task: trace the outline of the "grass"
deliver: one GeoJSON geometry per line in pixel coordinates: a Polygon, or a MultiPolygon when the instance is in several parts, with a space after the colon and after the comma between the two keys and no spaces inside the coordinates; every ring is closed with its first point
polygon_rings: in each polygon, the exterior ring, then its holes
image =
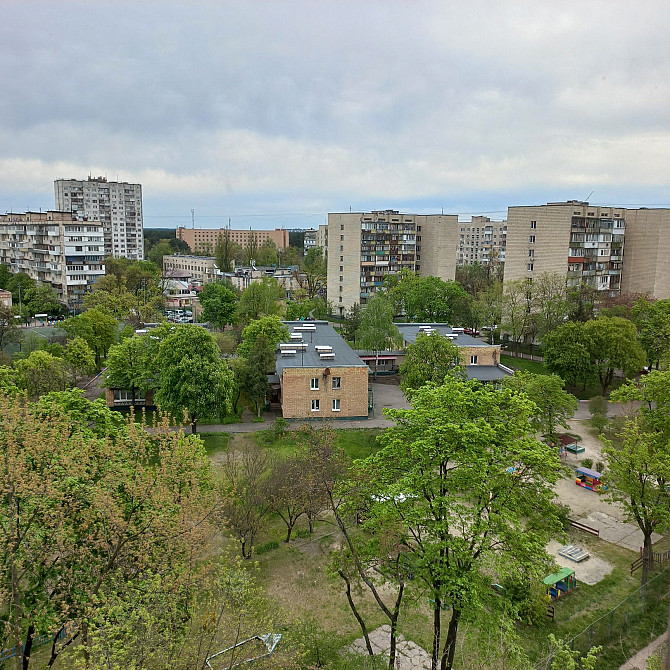
{"type": "Polygon", "coordinates": [[[226,433],[203,433],[199,435],[203,441],[208,455],[213,455],[214,453],[227,450],[230,438],[230,434],[226,433]]]}
{"type": "Polygon", "coordinates": [[[500,362],[504,365],[513,369],[530,372],[536,374],[542,374],[546,375],[550,374],[546,369],[543,362],[522,358],[518,358],[505,354],[501,354],[500,358],[500,362]]]}

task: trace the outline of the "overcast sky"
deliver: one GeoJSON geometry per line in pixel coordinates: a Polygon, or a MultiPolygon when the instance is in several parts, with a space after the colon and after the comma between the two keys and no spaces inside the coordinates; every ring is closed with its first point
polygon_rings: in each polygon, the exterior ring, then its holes
{"type": "Polygon", "coordinates": [[[488,213],[493,218],[504,218],[507,206],[576,198],[604,204],[670,206],[670,5],[665,0],[543,1],[337,1],[97,2],[3,0],[0,11],[0,212],[54,207],[53,179],[102,175],[143,184],[145,227],[190,225],[192,207],[198,227],[219,227],[231,217],[233,227],[309,226],[324,222],[326,212],[393,208],[411,212],[488,213]]]}

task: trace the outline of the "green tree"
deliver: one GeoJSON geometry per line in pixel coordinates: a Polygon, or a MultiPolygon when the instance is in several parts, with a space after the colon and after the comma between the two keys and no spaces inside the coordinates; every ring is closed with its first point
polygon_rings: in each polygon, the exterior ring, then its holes
{"type": "Polygon", "coordinates": [[[579,670],[595,670],[597,662],[597,658],[603,647],[597,646],[591,647],[585,657],[579,658],[580,652],[571,649],[566,641],[557,639],[553,634],[549,634],[549,640],[553,649],[551,670],[579,670]],[[576,663],[579,660],[579,665],[576,663]]]}
{"type": "Polygon", "coordinates": [[[577,286],[568,288],[568,316],[571,321],[586,322],[594,318],[599,297],[599,293],[598,289],[583,282],[577,286]]]}
{"type": "Polygon", "coordinates": [[[92,291],[85,295],[83,301],[83,308],[87,310],[97,307],[110,314],[118,320],[124,320],[129,319],[135,304],[135,299],[132,293],[127,290],[125,277],[120,278],[114,274],[110,274],[99,278],[93,286],[92,291]]]}
{"type": "Polygon", "coordinates": [[[658,370],[661,359],[670,352],[670,300],[660,300],[653,303],[641,297],[631,309],[631,319],[636,325],[639,335],[641,344],[647,356],[648,366],[655,366],[658,370]]]}
{"type": "Polygon", "coordinates": [[[300,263],[300,269],[293,274],[301,287],[306,293],[308,299],[314,298],[321,289],[325,288],[326,284],[327,270],[327,262],[321,247],[317,247],[309,250],[300,263]]]}
{"type": "Polygon", "coordinates": [[[369,506],[363,526],[373,534],[388,526],[399,528],[406,558],[416,580],[426,588],[433,611],[432,669],[452,670],[461,617],[488,616],[495,596],[489,587],[493,575],[497,581],[520,573],[539,580],[547,566],[546,541],[560,530],[553,486],[560,470],[557,452],[531,436],[529,422],[535,407],[523,394],[448,377],[442,386],[423,386],[411,396],[411,410],[385,410],[385,415],[397,423],[379,438],[383,449],[359,464],[362,479],[368,481],[365,493],[369,506]],[[450,606],[446,636],[443,631],[443,606],[450,606]]]}
{"type": "Polygon", "coordinates": [[[17,342],[21,339],[21,334],[16,322],[15,316],[12,308],[3,306],[0,306],[0,352],[9,344],[17,342]]]}
{"type": "Polygon", "coordinates": [[[356,334],[360,327],[362,310],[359,303],[354,303],[345,317],[342,327],[342,333],[346,341],[355,342],[356,334]]]}
{"type": "Polygon", "coordinates": [[[213,337],[202,328],[196,325],[185,324],[177,328],[160,343],[156,364],[158,371],[159,387],[155,397],[157,405],[174,416],[185,415],[190,423],[192,432],[196,433],[196,425],[198,420],[216,417],[223,417],[230,411],[233,386],[232,372],[224,361],[219,358],[219,352],[213,337]]]}
{"type": "Polygon", "coordinates": [[[218,236],[214,251],[214,255],[216,260],[216,265],[221,272],[232,272],[234,265],[234,261],[236,252],[239,245],[232,241],[229,229],[227,227],[223,233],[218,236]]]}
{"type": "Polygon", "coordinates": [[[495,282],[488,288],[478,294],[473,308],[477,310],[481,324],[490,328],[489,333],[489,343],[493,344],[494,329],[501,323],[502,315],[502,282],[495,282]]]}
{"type": "Polygon", "coordinates": [[[151,337],[144,335],[140,335],[125,339],[110,348],[107,359],[107,369],[104,384],[107,388],[129,390],[131,394],[131,405],[136,406],[138,391],[145,393],[156,388],[158,381],[157,350],[151,337]]]}
{"type": "Polygon", "coordinates": [[[469,299],[468,295],[459,284],[453,281],[445,281],[437,277],[431,276],[423,277],[410,272],[406,272],[401,274],[399,279],[390,291],[395,301],[399,302],[409,320],[421,322],[438,322],[453,323],[455,318],[469,299]]]}
{"type": "Polygon", "coordinates": [[[173,255],[173,250],[168,240],[162,240],[150,250],[148,257],[150,261],[160,268],[163,268],[163,257],[166,255],[173,255]]]}
{"type": "Polygon", "coordinates": [[[242,323],[246,324],[255,319],[258,319],[263,316],[276,315],[281,312],[280,300],[284,297],[284,292],[282,288],[273,278],[264,277],[259,281],[252,282],[250,286],[243,291],[238,304],[237,313],[237,319],[242,323]]]}
{"type": "Polygon", "coordinates": [[[518,354],[518,346],[531,327],[532,301],[532,285],[526,279],[521,279],[507,282],[504,284],[502,300],[502,329],[510,334],[514,348],[515,353],[518,354]]]}
{"type": "Polygon", "coordinates": [[[55,357],[45,351],[33,351],[27,358],[15,361],[15,366],[17,373],[17,378],[21,387],[25,389],[31,398],[36,398],[51,391],[62,391],[70,386],[70,376],[66,365],[63,359],[55,357]]]}
{"type": "Polygon", "coordinates": [[[286,305],[286,320],[290,321],[310,318],[319,319],[326,319],[331,312],[330,305],[322,297],[318,296],[312,299],[296,300],[289,301],[286,305]]]}
{"type": "Polygon", "coordinates": [[[247,243],[243,250],[243,257],[245,265],[251,265],[252,261],[255,262],[260,246],[257,234],[251,230],[247,238],[247,243]]]}
{"type": "Polygon", "coordinates": [[[401,387],[407,396],[411,395],[412,391],[428,383],[439,385],[443,383],[446,376],[463,371],[460,366],[458,346],[448,338],[435,334],[419,334],[415,342],[407,347],[404,361],[400,367],[401,387]]]}
{"type": "Polygon", "coordinates": [[[44,313],[55,316],[67,314],[68,310],[62,303],[56,291],[48,283],[40,282],[27,289],[22,298],[32,316],[44,313]]]}
{"type": "Polygon", "coordinates": [[[266,374],[275,372],[275,348],[269,341],[266,335],[261,332],[255,340],[248,354],[246,375],[244,388],[248,396],[254,403],[256,414],[260,419],[265,401],[270,388],[266,374]]]}
{"type": "Polygon", "coordinates": [[[83,338],[74,338],[68,344],[65,350],[63,358],[70,369],[73,377],[74,384],[77,385],[82,378],[93,373],[95,369],[95,358],[94,353],[83,338]]]}
{"type": "Polygon", "coordinates": [[[573,416],[578,407],[577,399],[571,394],[566,392],[563,388],[564,383],[559,375],[540,375],[522,371],[504,379],[503,386],[516,392],[525,394],[536,406],[537,410],[533,412],[531,424],[534,430],[553,443],[557,443],[557,436],[556,427],[561,426],[566,429],[570,428],[568,422],[573,416]]]}
{"type": "Polygon", "coordinates": [[[96,369],[100,370],[102,361],[106,357],[109,347],[117,340],[118,321],[112,316],[99,307],[94,307],[77,316],[65,321],[63,326],[69,338],[79,337],[85,340],[94,353],[96,369]]]}
{"type": "Polygon", "coordinates": [[[0,263],[0,289],[6,290],[12,277],[11,271],[8,265],[4,263],[0,263]]]}
{"type": "Polygon", "coordinates": [[[257,252],[255,260],[257,266],[277,266],[278,260],[277,246],[271,239],[266,239],[260,246],[257,252]]]}
{"type": "Polygon", "coordinates": [[[402,338],[397,327],[393,322],[393,312],[391,303],[383,294],[371,298],[361,316],[361,323],[356,335],[356,348],[373,351],[376,357],[374,375],[376,380],[380,352],[393,346],[400,347],[402,343],[402,338]]]}
{"type": "Polygon", "coordinates": [[[568,302],[565,276],[554,273],[545,272],[535,279],[532,284],[533,318],[537,335],[541,338],[545,335],[564,323],[568,316],[569,307],[568,302]]]}
{"type": "Polygon", "coordinates": [[[568,387],[574,389],[581,383],[585,389],[588,382],[595,378],[596,372],[595,366],[591,358],[591,346],[588,340],[588,336],[581,322],[568,322],[543,336],[543,355],[546,368],[552,373],[559,375],[565,382],[568,387]]]}
{"type": "Polygon", "coordinates": [[[237,350],[239,356],[249,357],[256,341],[261,335],[265,337],[269,345],[274,351],[280,342],[288,340],[289,334],[287,326],[281,322],[280,318],[275,315],[261,317],[252,321],[242,330],[242,340],[237,350]]]}
{"type": "Polygon", "coordinates": [[[212,282],[205,285],[200,294],[199,299],[203,309],[203,318],[219,329],[223,329],[225,325],[233,323],[238,299],[234,291],[223,283],[216,283],[212,282]]]}
{"type": "Polygon", "coordinates": [[[621,370],[627,376],[633,375],[643,368],[646,358],[643,350],[639,342],[634,324],[626,319],[619,317],[601,317],[588,322],[583,326],[589,345],[591,359],[595,367],[602,389],[602,395],[604,396],[612,382],[615,370],[621,370]]]}
{"type": "Polygon", "coordinates": [[[20,272],[13,274],[7,285],[7,289],[12,293],[13,304],[18,305],[21,303],[25,302],[26,293],[35,286],[35,281],[27,274],[23,272],[20,272]]]}

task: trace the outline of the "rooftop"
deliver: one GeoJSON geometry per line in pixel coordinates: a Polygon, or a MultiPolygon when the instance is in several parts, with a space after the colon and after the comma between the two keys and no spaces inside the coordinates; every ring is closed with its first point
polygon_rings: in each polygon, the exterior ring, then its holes
{"type": "Polygon", "coordinates": [[[368,367],[349,346],[327,321],[284,321],[289,330],[289,341],[279,344],[276,356],[276,372],[280,377],[284,368],[322,368],[345,367],[368,367]]]}
{"type": "Polygon", "coordinates": [[[445,323],[395,323],[407,345],[415,343],[417,336],[422,333],[431,333],[435,332],[442,336],[451,336],[452,341],[460,347],[488,347],[492,346],[476,338],[464,333],[462,328],[455,328],[445,323]]]}

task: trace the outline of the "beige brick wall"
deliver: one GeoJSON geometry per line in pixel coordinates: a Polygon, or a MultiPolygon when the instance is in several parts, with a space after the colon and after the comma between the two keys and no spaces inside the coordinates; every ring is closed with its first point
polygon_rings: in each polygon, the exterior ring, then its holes
{"type": "MultiPolygon", "coordinates": [[[[194,229],[181,227],[176,229],[176,237],[188,244],[192,251],[202,250],[208,247],[213,252],[220,235],[225,235],[226,228],[210,229],[194,229]]],[[[229,232],[231,240],[245,247],[248,243],[250,234],[254,235],[259,245],[268,239],[273,241],[279,250],[288,247],[288,230],[281,229],[269,230],[258,230],[254,231],[244,230],[237,230],[230,229],[229,232]]]]}
{"type": "Polygon", "coordinates": [[[417,215],[415,218],[417,226],[417,246],[421,250],[416,252],[419,257],[416,263],[422,276],[435,276],[445,280],[454,280],[457,260],[457,253],[460,237],[460,231],[457,215],[417,215]],[[422,226],[420,232],[418,226],[422,226]]]}
{"type": "Polygon", "coordinates": [[[493,346],[471,347],[459,347],[459,359],[461,364],[466,366],[471,365],[470,360],[473,355],[477,356],[477,365],[494,366],[499,364],[500,360],[500,346],[492,345],[493,346]]]}
{"type": "Polygon", "coordinates": [[[332,303],[335,314],[339,314],[342,306],[346,314],[355,303],[360,303],[360,271],[361,213],[356,213],[328,214],[328,267],[327,271],[328,293],[328,300],[332,303]]]}
{"type": "Polygon", "coordinates": [[[655,209],[653,210],[625,210],[626,225],[622,277],[622,293],[648,293],[659,299],[670,299],[670,261],[668,257],[670,250],[670,209],[655,209]]]}
{"type": "Polygon", "coordinates": [[[282,372],[282,415],[286,418],[326,418],[367,417],[368,379],[368,367],[337,367],[329,368],[330,374],[324,377],[324,368],[299,368],[284,368],[282,372]],[[319,390],[310,390],[310,378],[319,378],[319,390]],[[311,399],[320,399],[320,411],[311,411],[311,399]],[[340,389],[332,389],[332,377],[341,377],[340,389]],[[340,412],[332,410],[332,398],[340,399],[340,412]]]}

